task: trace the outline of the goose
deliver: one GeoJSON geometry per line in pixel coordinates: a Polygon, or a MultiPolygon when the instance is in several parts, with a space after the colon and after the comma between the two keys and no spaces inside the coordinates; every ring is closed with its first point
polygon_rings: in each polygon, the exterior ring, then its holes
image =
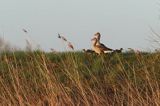
{"type": "Polygon", "coordinates": [[[99,45],[103,47],[104,48],[108,48],[104,51],[113,51],[113,49],[107,47],[102,43],[100,43],[100,39],[101,35],[98,31],[95,35],[94,33],[94,35],[97,40],[96,46],[97,45],[99,45]]]}
{"type": "Polygon", "coordinates": [[[121,53],[122,53],[123,48],[119,48],[121,49],[117,49],[112,52],[121,53]]]}
{"type": "Polygon", "coordinates": [[[97,45],[98,40],[96,39],[98,38],[95,38],[91,39],[91,40],[93,44],[92,48],[95,53],[100,54],[98,55],[105,53],[103,52],[109,48],[107,48],[103,47],[105,46],[97,45]]]}
{"type": "Polygon", "coordinates": [[[88,54],[96,53],[92,50],[88,49],[83,49],[84,54],[85,53],[90,53],[88,54]]]}

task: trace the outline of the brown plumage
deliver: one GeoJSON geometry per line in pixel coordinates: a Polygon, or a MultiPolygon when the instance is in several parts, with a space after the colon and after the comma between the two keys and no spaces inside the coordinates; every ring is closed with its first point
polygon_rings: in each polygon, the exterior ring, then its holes
{"type": "Polygon", "coordinates": [[[94,37],[91,41],[93,42],[93,44],[92,48],[95,53],[99,54],[99,55],[104,53],[104,49],[105,50],[108,48],[104,48],[104,47],[100,45],[96,45],[98,40],[95,38],[94,37]]]}
{"type": "Polygon", "coordinates": [[[96,45],[98,45],[104,48],[105,48],[105,51],[113,51],[113,49],[107,47],[102,43],[100,41],[101,34],[98,32],[95,34],[94,35],[97,40],[97,41],[96,45]],[[107,48],[108,49],[106,49],[106,48],[107,48]]]}

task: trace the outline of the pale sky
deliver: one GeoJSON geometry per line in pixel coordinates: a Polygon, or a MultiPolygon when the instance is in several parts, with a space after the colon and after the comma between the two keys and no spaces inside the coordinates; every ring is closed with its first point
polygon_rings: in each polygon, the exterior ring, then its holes
{"type": "Polygon", "coordinates": [[[29,35],[32,40],[36,42],[35,44],[40,44],[44,50],[50,50],[51,47],[57,50],[66,50],[65,45],[61,40],[56,37],[58,33],[62,34],[74,45],[76,50],[80,50],[84,48],[91,48],[91,39],[96,32],[100,32],[102,36],[101,41],[109,47],[114,49],[119,48],[133,48],[146,50],[152,48],[151,44],[148,39],[151,34],[151,32],[148,26],[152,26],[155,30],[159,31],[159,16],[160,4],[158,6],[159,0],[0,0],[0,35],[10,42],[14,45],[24,48],[25,44],[25,40],[29,35]],[[28,35],[21,30],[24,28],[28,31],[28,35]]]}

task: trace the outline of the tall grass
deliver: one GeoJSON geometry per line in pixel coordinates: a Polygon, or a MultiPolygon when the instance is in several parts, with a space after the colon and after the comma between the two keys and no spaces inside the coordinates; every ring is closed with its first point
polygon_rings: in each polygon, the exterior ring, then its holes
{"type": "Polygon", "coordinates": [[[7,52],[2,54],[0,60],[0,105],[20,105],[35,106],[42,105],[47,106],[80,105],[93,106],[122,105],[126,106],[131,105],[139,106],[143,105],[148,106],[154,105],[153,106],[160,105],[160,53],[138,53],[140,54],[133,53],[113,54],[108,54],[103,56],[99,56],[94,54],[87,54],[80,52],[74,52],[56,53],[56,54],[37,51],[38,52],[7,52]]]}

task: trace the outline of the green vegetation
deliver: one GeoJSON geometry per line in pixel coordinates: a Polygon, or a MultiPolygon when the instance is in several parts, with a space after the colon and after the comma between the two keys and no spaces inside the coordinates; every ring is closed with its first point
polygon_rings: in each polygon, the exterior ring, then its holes
{"type": "Polygon", "coordinates": [[[80,52],[49,53],[45,53],[40,51],[30,52],[17,51],[17,52],[10,53],[12,52],[2,53],[0,57],[0,105],[27,105],[25,106],[36,105],[34,106],[42,105],[46,106],[53,105],[88,105],[100,106],[107,105],[134,105],[138,106],[143,105],[147,106],[156,105],[160,105],[160,53],[132,53],[112,54],[108,54],[101,56],[94,54],[88,54],[80,52]]]}

